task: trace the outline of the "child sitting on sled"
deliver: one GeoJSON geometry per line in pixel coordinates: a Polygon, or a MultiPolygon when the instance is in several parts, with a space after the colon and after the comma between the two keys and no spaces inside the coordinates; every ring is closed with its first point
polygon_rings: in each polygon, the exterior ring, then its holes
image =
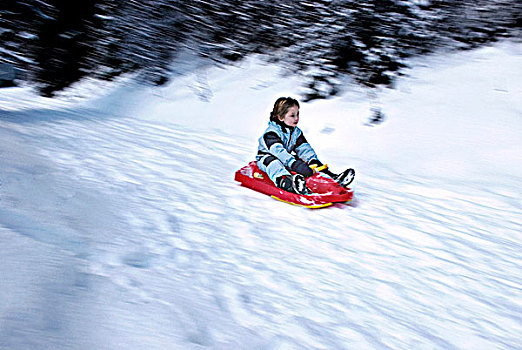
{"type": "Polygon", "coordinates": [[[325,164],[319,161],[317,155],[304,136],[302,132],[297,126],[299,119],[299,102],[291,97],[282,97],[277,99],[270,115],[269,125],[260,139],[256,160],[259,169],[267,174],[277,187],[289,192],[300,194],[310,194],[305,178],[312,176],[317,171],[324,173],[338,182],[341,186],[346,187],[352,182],[355,174],[354,170],[350,168],[339,174],[332,173],[325,164]]]}

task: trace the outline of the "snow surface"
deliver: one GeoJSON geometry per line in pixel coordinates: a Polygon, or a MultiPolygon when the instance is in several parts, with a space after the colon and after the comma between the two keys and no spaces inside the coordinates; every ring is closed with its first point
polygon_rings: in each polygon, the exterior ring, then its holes
{"type": "Polygon", "coordinates": [[[339,98],[302,104],[300,125],[319,155],[335,172],[351,166],[357,169],[354,203],[316,211],[288,205],[236,185],[233,172],[254,158],[259,135],[264,130],[273,101],[281,95],[299,96],[299,78],[279,76],[279,69],[254,58],[235,67],[209,68],[186,58],[176,64],[176,77],[166,88],[136,86],[131,79],[108,85],[86,81],[53,100],[38,97],[28,88],[0,89],[0,349],[522,349],[522,44],[503,42],[487,48],[418,60],[394,90],[383,90],[375,100],[354,86],[339,98]],[[380,107],[387,117],[382,125],[367,126],[371,108],[380,107]]]}

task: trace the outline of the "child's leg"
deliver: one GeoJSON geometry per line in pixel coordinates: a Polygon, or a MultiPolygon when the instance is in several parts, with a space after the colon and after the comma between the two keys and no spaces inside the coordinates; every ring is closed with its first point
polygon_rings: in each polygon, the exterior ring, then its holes
{"type": "MultiPolygon", "coordinates": [[[[355,171],[351,168],[347,169],[341,173],[337,174],[336,174],[332,172],[327,167],[322,169],[318,171],[327,175],[338,182],[341,186],[346,187],[353,181],[355,175],[355,171]]],[[[310,162],[311,165],[315,165],[317,167],[323,167],[323,165],[319,160],[315,159],[310,162]]]]}
{"type": "Polygon", "coordinates": [[[262,171],[266,173],[272,181],[276,184],[276,179],[282,176],[289,175],[291,174],[282,163],[275,156],[268,154],[261,157],[257,162],[258,168],[262,171]]]}

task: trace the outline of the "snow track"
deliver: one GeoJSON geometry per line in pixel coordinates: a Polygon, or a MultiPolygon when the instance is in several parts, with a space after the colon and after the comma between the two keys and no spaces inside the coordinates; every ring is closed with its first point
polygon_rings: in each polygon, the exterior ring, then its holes
{"type": "Polygon", "coordinates": [[[237,136],[194,130],[172,123],[113,117],[85,109],[73,112],[0,112],[0,137],[10,142],[2,146],[0,232],[2,252],[18,251],[29,261],[8,253],[0,273],[11,278],[0,282],[2,301],[0,305],[0,349],[59,349],[106,348],[149,349],[434,349],[514,349],[522,347],[521,209],[521,191],[508,186],[450,182],[441,179],[402,175],[367,161],[370,172],[358,179],[355,203],[316,211],[290,206],[234,184],[233,172],[252,158],[254,152],[237,136]],[[37,289],[28,275],[40,276],[37,289]],[[12,296],[25,290],[23,303],[12,296]],[[23,271],[19,274],[8,273],[15,265],[23,271]]]}

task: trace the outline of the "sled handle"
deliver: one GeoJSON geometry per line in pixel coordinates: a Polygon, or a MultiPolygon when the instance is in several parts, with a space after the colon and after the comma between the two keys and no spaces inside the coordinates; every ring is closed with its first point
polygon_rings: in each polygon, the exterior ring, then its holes
{"type": "Polygon", "coordinates": [[[315,172],[319,172],[328,168],[328,165],[326,164],[319,166],[316,164],[314,164],[309,167],[315,172]]]}

